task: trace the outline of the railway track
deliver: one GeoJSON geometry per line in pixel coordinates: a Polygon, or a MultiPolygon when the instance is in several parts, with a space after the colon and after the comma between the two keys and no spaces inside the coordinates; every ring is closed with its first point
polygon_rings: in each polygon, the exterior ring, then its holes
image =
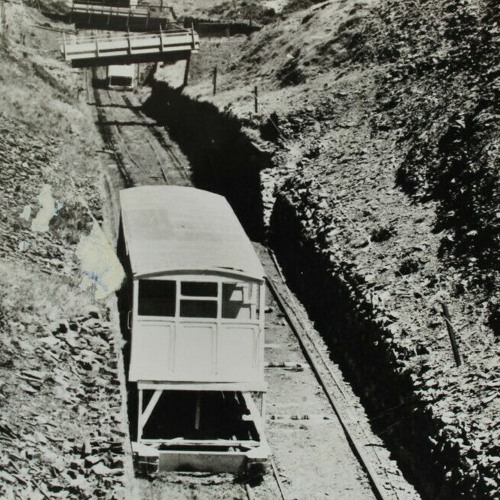
{"type": "MultiPolygon", "coordinates": [[[[268,277],[266,281],[269,289],[277,302],[300,345],[309,366],[313,372],[323,391],[345,434],[351,448],[365,472],[373,490],[375,497],[380,500],[387,500],[397,498],[394,488],[390,487],[388,492],[381,479],[384,474],[375,470],[372,464],[374,460],[382,469],[383,466],[376,452],[372,450],[372,456],[368,456],[359,438],[359,432],[355,432],[353,428],[359,424],[353,417],[349,409],[349,403],[347,395],[343,391],[341,384],[331,369],[328,361],[321,349],[308,334],[308,330],[313,327],[304,323],[304,318],[296,314],[297,304],[293,296],[289,291],[277,260],[273,252],[268,250],[273,265],[280,279],[276,281],[268,277]]],[[[366,433],[363,438],[368,441],[366,433]]]]}
{"type": "Polygon", "coordinates": [[[189,184],[190,175],[183,161],[178,154],[174,153],[164,130],[154,122],[140,112],[138,104],[134,105],[132,98],[127,95],[127,91],[111,90],[107,88],[88,88],[92,86],[92,80],[103,82],[104,78],[103,72],[97,70],[93,71],[87,70],[86,84],[87,88],[87,96],[89,101],[93,98],[103,135],[118,165],[125,182],[128,187],[141,185],[162,183],[184,185],[189,184]]]}
{"type": "MultiPolygon", "coordinates": [[[[190,174],[189,170],[186,166],[186,162],[180,159],[178,154],[175,153],[171,141],[167,138],[164,129],[158,126],[150,128],[151,135],[157,140],[153,141],[148,137],[148,141],[155,152],[160,165],[162,160],[156,152],[157,148],[160,148],[160,151],[167,154],[169,160],[179,172],[188,185],[190,182],[190,174]]],[[[122,92],[121,96],[124,101],[139,119],[144,120],[149,120],[133,103],[130,97],[126,94],[122,92]]]]}
{"type": "MultiPolygon", "coordinates": [[[[266,248],[260,248],[260,255],[268,276],[268,291],[266,346],[267,379],[270,386],[267,423],[268,437],[274,456],[271,460],[268,472],[260,484],[242,483],[228,483],[224,497],[256,499],[324,498],[329,495],[333,498],[375,498],[387,500],[416,498],[388,457],[387,451],[382,458],[376,450],[381,444],[352,409],[352,396],[331,366],[331,362],[323,346],[319,345],[305,314],[296,312],[300,307],[287,287],[276,259],[266,248]],[[398,489],[391,487],[395,476],[398,489]]],[[[186,162],[175,149],[162,127],[143,115],[129,93],[98,88],[92,90],[104,136],[127,186],[157,183],[189,185],[189,172],[186,162]]],[[[160,494],[183,499],[174,479],[157,484],[140,483],[139,490],[144,498],[160,494]]],[[[203,497],[214,486],[194,478],[188,489],[196,491],[203,497]]]]}

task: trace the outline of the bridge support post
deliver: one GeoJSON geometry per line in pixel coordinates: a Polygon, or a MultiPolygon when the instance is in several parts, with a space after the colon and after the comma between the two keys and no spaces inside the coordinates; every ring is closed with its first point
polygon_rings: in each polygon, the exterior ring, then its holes
{"type": "Polygon", "coordinates": [[[192,56],[188,55],[186,61],[183,85],[184,87],[188,85],[189,75],[190,65],[190,61],[191,57],[192,56]]]}
{"type": "Polygon", "coordinates": [[[215,66],[213,70],[213,95],[216,95],[217,91],[217,66],[215,66]]]}

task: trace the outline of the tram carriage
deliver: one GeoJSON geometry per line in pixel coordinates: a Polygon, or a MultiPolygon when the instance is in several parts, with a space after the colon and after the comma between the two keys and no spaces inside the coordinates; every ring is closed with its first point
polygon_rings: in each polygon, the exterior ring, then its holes
{"type": "Polygon", "coordinates": [[[130,64],[128,65],[111,65],[107,67],[107,84],[109,89],[131,90],[135,87],[136,83],[136,78],[137,68],[135,64],[130,64]]]}
{"type": "MultiPolygon", "coordinates": [[[[264,377],[264,271],[252,245],[227,201],[221,196],[194,188],[175,186],[145,186],[121,190],[121,234],[131,279],[131,305],[128,321],[130,329],[130,358],[128,379],[137,386],[137,434],[134,446],[137,456],[157,456],[160,470],[200,469],[218,471],[237,471],[250,462],[265,462],[269,452],[262,427],[263,396],[266,389],[264,377]],[[204,415],[231,408],[231,418],[238,421],[226,425],[232,429],[229,434],[222,432],[222,438],[212,429],[207,428],[202,432],[204,415]],[[194,398],[193,416],[183,413],[188,423],[182,430],[172,417],[179,408],[176,401],[194,398]],[[156,421],[166,425],[157,436],[148,422],[156,415],[156,421]],[[234,414],[234,407],[240,408],[242,413],[238,418],[234,414]],[[254,399],[261,401],[260,410],[254,399]]],[[[211,416],[207,420],[225,419],[226,415],[211,416]]]]}

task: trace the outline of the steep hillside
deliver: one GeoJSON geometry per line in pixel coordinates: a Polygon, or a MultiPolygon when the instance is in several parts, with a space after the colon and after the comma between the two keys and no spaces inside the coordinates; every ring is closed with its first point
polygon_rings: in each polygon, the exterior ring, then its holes
{"type": "MultiPolygon", "coordinates": [[[[499,179],[500,7],[495,0],[362,0],[234,2],[189,1],[184,14],[202,5],[208,15],[238,19],[254,15],[269,24],[252,37],[205,41],[199,56],[192,61],[192,80],[177,103],[177,119],[189,121],[184,140],[205,136],[190,146],[208,171],[211,159],[231,155],[223,166],[233,198],[255,221],[263,209],[267,236],[279,255],[285,272],[366,405],[374,426],[427,498],[498,498],[499,425],[498,378],[500,208],[499,179]],[[457,367],[442,311],[448,306],[462,364],[457,367]],[[218,68],[217,94],[213,96],[213,66],[218,68]],[[235,172],[233,158],[244,172],[235,172]]],[[[77,249],[101,217],[97,177],[101,145],[89,108],[80,102],[82,83],[63,63],[55,61],[56,32],[38,29],[49,21],[21,4],[3,3],[1,12],[0,71],[1,104],[0,143],[2,189],[0,243],[3,292],[0,296],[1,357],[0,496],[18,494],[87,498],[123,496],[123,422],[117,386],[117,356],[105,308],[95,306],[91,293],[81,289],[82,271],[77,249]]],[[[154,86],[153,97],[163,98],[161,86],[154,86]]]]}
{"type": "Polygon", "coordinates": [[[210,62],[219,67],[217,93],[213,97],[211,75],[201,52],[196,79],[184,92],[198,100],[211,100],[221,112],[238,118],[253,141],[274,145],[273,167],[262,171],[264,199],[274,201],[269,208],[269,236],[282,258],[289,277],[332,344],[333,355],[343,361],[374,416],[374,426],[386,437],[431,498],[493,498],[498,492],[496,465],[498,461],[498,360],[496,354],[499,331],[500,170],[498,113],[500,85],[500,6],[494,1],[331,0],[301,11],[245,40],[217,61],[217,47],[208,43],[210,62]],[[441,305],[449,307],[463,365],[456,367],[441,305]],[[258,86],[258,113],[254,109],[254,86],[258,86]]]}
{"type": "Polygon", "coordinates": [[[47,23],[53,29],[62,29],[61,25],[52,25],[37,12],[21,4],[3,3],[0,29],[0,191],[0,332],[0,455],[0,498],[122,498],[124,494],[124,444],[125,426],[118,380],[119,348],[116,344],[105,302],[96,302],[92,287],[86,290],[82,264],[82,242],[96,243],[99,239],[88,239],[89,235],[102,234],[97,223],[102,220],[99,176],[101,140],[94,125],[92,115],[78,90],[82,82],[64,63],[55,60],[58,50],[56,32],[35,27],[47,23]]]}

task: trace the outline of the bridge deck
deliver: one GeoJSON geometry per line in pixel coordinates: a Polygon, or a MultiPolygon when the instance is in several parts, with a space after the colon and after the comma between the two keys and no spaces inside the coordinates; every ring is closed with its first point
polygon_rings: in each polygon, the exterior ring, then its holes
{"type": "Polygon", "coordinates": [[[171,30],[182,27],[175,25],[176,16],[172,6],[162,5],[138,4],[137,0],[116,1],[110,0],[73,0],[71,12],[71,20],[77,28],[90,28],[104,30],[114,30],[144,32],[156,32],[160,30],[171,30]]]}
{"type": "Polygon", "coordinates": [[[129,16],[147,18],[148,17],[160,17],[164,18],[171,17],[173,16],[165,10],[156,9],[149,6],[142,6],[133,8],[124,6],[103,5],[97,4],[83,4],[75,3],[72,7],[71,12],[73,13],[88,14],[129,16]]]}
{"type": "Polygon", "coordinates": [[[143,32],[157,32],[161,29],[166,30],[181,28],[175,25],[171,17],[164,12],[155,12],[144,9],[132,9],[120,7],[98,6],[88,6],[74,7],[71,13],[71,18],[76,28],[87,29],[113,30],[143,32]]]}
{"type": "Polygon", "coordinates": [[[73,67],[80,67],[103,66],[113,64],[127,64],[141,62],[168,61],[187,59],[192,52],[197,52],[199,48],[199,38],[195,30],[180,30],[172,32],[163,32],[152,34],[139,34],[135,35],[127,34],[109,36],[75,37],[63,40],[61,50],[66,61],[70,61],[73,67]]]}

